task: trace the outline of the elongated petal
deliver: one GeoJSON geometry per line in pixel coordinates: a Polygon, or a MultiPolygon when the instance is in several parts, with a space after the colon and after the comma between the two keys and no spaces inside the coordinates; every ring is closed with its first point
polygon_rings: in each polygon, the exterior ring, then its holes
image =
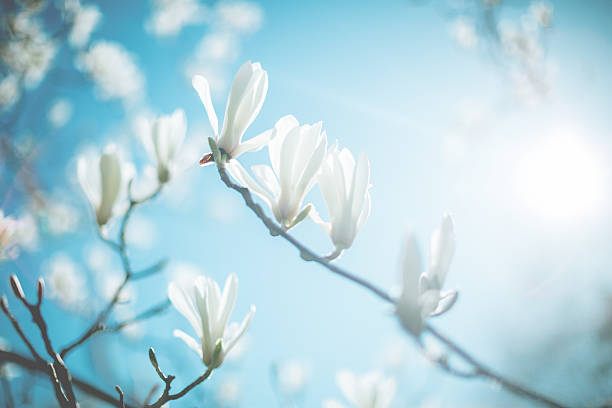
{"type": "Polygon", "coordinates": [[[212,102],[210,94],[210,87],[208,82],[203,76],[199,75],[194,75],[192,79],[192,85],[197,92],[205,108],[211,126],[215,136],[219,135],[218,134],[218,120],[212,102]]]}
{"type": "Polygon", "coordinates": [[[102,155],[100,159],[101,189],[101,199],[97,214],[98,222],[102,226],[113,216],[113,208],[119,195],[121,184],[122,186],[121,171],[121,165],[116,152],[113,146],[109,146],[102,155]]]}
{"type": "Polygon", "coordinates": [[[365,202],[365,198],[369,185],[370,172],[369,167],[369,162],[365,153],[361,153],[354,171],[353,181],[349,200],[351,203],[351,209],[353,216],[358,218],[362,211],[365,202]]]}
{"type": "Polygon", "coordinates": [[[299,126],[299,123],[293,115],[286,115],[277,121],[273,129],[272,138],[268,146],[270,160],[273,169],[276,174],[280,174],[280,162],[281,148],[285,137],[292,129],[299,126]]]}
{"type": "Polygon", "coordinates": [[[411,301],[416,302],[419,291],[419,277],[421,273],[421,264],[420,257],[415,237],[412,234],[407,240],[404,249],[402,264],[402,296],[410,299],[411,301]]]}
{"type": "Polygon", "coordinates": [[[274,197],[268,192],[261,187],[248,173],[241,165],[237,160],[232,160],[225,164],[227,169],[230,174],[238,183],[247,188],[253,193],[260,197],[271,208],[273,208],[274,201],[274,197]]]}
{"type": "Polygon", "coordinates": [[[388,408],[391,404],[396,392],[396,386],[397,386],[395,378],[389,378],[385,379],[382,379],[378,387],[377,394],[376,403],[375,408],[388,408]]]}
{"type": "Polygon", "coordinates": [[[95,213],[100,203],[101,195],[101,190],[99,169],[94,167],[95,165],[92,161],[88,160],[84,157],[79,157],[77,164],[77,174],[79,182],[95,213]]]}
{"type": "Polygon", "coordinates": [[[313,207],[309,212],[309,216],[316,225],[319,226],[329,237],[331,234],[331,223],[323,220],[317,210],[313,207]]]}
{"type": "Polygon", "coordinates": [[[198,277],[196,280],[196,284],[194,288],[193,287],[196,306],[197,306],[200,319],[200,323],[202,328],[201,332],[203,347],[202,346],[205,362],[207,364],[209,364],[214,348],[214,340],[212,335],[213,329],[213,318],[210,314],[207,303],[208,293],[207,277],[198,277]]]}
{"type": "Polygon", "coordinates": [[[221,300],[220,311],[220,316],[218,324],[219,326],[224,328],[227,326],[229,318],[234,308],[237,296],[238,286],[238,277],[233,273],[228,276],[226,280],[221,300]]]}
{"type": "Polygon", "coordinates": [[[454,305],[458,297],[458,293],[455,289],[450,291],[440,292],[440,299],[437,307],[430,315],[430,317],[434,317],[439,316],[447,312],[454,305]]]}
{"type": "Polygon", "coordinates": [[[184,341],[186,345],[197,353],[200,357],[202,360],[203,356],[201,346],[198,341],[189,335],[184,332],[180,330],[177,329],[173,331],[174,336],[179,338],[184,341]]]}
{"type": "Polygon", "coordinates": [[[251,168],[254,175],[259,183],[261,183],[274,197],[278,197],[280,194],[280,187],[277,179],[273,171],[269,166],[265,165],[255,165],[251,168]]]}
{"type": "Polygon", "coordinates": [[[455,250],[455,240],[454,227],[452,217],[448,214],[444,214],[440,225],[432,234],[430,242],[430,255],[428,272],[433,276],[437,277],[440,287],[442,286],[446,278],[455,250]]]}
{"type": "Polygon", "coordinates": [[[190,323],[196,333],[200,336],[202,332],[202,328],[201,321],[192,299],[186,294],[184,290],[179,287],[175,282],[171,282],[168,287],[168,297],[173,305],[190,323]]]}
{"type": "Polygon", "coordinates": [[[326,133],[322,132],[320,139],[318,136],[318,144],[312,153],[308,162],[302,173],[297,189],[297,190],[301,195],[305,195],[312,187],[315,183],[316,177],[326,156],[327,142],[326,133]]]}
{"type": "Polygon", "coordinates": [[[255,306],[251,306],[251,307],[247,315],[242,322],[238,330],[232,338],[228,340],[227,344],[224,347],[224,353],[227,354],[235,345],[238,341],[244,334],[249,326],[254,316],[256,310],[255,306]]]}
{"type": "Polygon", "coordinates": [[[169,143],[168,160],[174,160],[177,154],[183,143],[186,132],[187,125],[185,113],[182,109],[176,109],[170,117],[170,124],[171,122],[169,137],[169,143]]]}
{"type": "Polygon", "coordinates": [[[271,129],[266,131],[265,131],[254,137],[244,142],[239,144],[231,153],[231,158],[234,159],[238,157],[244,153],[251,152],[259,151],[269,143],[273,135],[273,130],[271,129]]]}

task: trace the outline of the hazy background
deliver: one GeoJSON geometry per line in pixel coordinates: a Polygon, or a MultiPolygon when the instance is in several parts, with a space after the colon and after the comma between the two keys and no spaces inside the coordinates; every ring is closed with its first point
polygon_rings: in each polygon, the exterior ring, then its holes
{"type": "MultiPolygon", "coordinates": [[[[214,106],[221,118],[233,75],[245,60],[260,61],[269,76],[269,92],[262,111],[247,133],[247,138],[269,128],[282,116],[293,113],[303,124],[322,120],[330,140],[338,140],[355,154],[365,151],[371,163],[372,213],[353,246],[337,263],[387,289],[399,282],[401,247],[409,230],[417,234],[425,257],[429,235],[447,210],[456,221],[457,251],[446,285],[461,292],[453,311],[432,323],[495,370],[570,405],[593,406],[612,397],[612,280],[610,276],[612,227],[610,191],[612,56],[612,2],[553,1],[545,4],[554,14],[543,22],[534,3],[518,0],[489,5],[477,0],[435,1],[199,3],[184,1],[194,7],[191,24],[179,24],[174,35],[154,19],[162,3],[107,1],[97,4],[102,16],[88,43],[79,49],[60,41],[45,77],[0,112],[4,150],[0,173],[0,196],[5,215],[33,215],[37,238],[15,259],[0,264],[0,292],[8,292],[8,274],[17,272],[28,293],[39,275],[47,276],[56,268],[73,268],[86,282],[77,310],[51,299],[44,309],[55,344],[64,345],[81,332],[121,274],[120,260],[97,239],[89,207],[76,182],[76,156],[114,141],[141,171],[149,163],[135,131],[138,118],[184,108],[188,123],[187,142],[195,158],[208,150],[205,139],[211,135],[205,111],[190,83],[191,73],[202,72],[212,80],[214,106]],[[102,40],[121,44],[135,65],[118,82],[129,94],[106,95],[77,60],[102,40]],[[64,207],[62,228],[52,228],[59,216],[46,206],[38,208],[18,172],[26,167],[45,202],[64,207]],[[47,116],[59,98],[71,107],[64,126],[52,125],[47,116]],[[7,151],[19,152],[14,167],[7,151]]],[[[115,317],[130,316],[163,299],[168,282],[176,276],[198,270],[222,282],[229,273],[237,272],[241,285],[233,320],[241,319],[253,303],[257,308],[243,358],[223,365],[206,384],[171,406],[217,405],[232,386],[240,406],[279,406],[270,366],[297,358],[309,367],[308,385],[295,401],[300,406],[319,406],[325,397],[341,397],[333,378],[343,368],[364,372],[378,368],[399,379],[394,406],[487,407],[531,406],[488,382],[450,378],[423,360],[386,305],[364,290],[302,260],[289,244],[270,236],[237,195],[223,186],[213,167],[199,168],[195,162],[155,201],[138,210],[127,234],[136,267],[145,266],[166,255],[171,261],[164,274],[131,284],[131,301],[120,306],[115,317]]],[[[110,391],[116,383],[142,398],[158,379],[148,362],[147,347],[155,347],[161,365],[183,385],[202,372],[203,364],[171,331],[176,327],[189,331],[187,321],[173,309],[121,335],[100,335],[66,360],[70,370],[110,391]]],[[[46,378],[33,381],[24,371],[10,380],[16,395],[26,385],[40,404],[52,396],[46,378]]],[[[332,248],[326,236],[307,221],[293,234],[323,254],[332,248]]],[[[47,32],[61,24],[60,2],[51,2],[36,15],[47,32]]],[[[3,317],[0,332],[13,349],[26,352],[3,317]]],[[[240,157],[243,164],[267,162],[267,151],[240,157]]],[[[308,197],[325,213],[317,188],[308,197]]],[[[28,315],[11,299],[12,310],[25,321],[28,315]]]]}

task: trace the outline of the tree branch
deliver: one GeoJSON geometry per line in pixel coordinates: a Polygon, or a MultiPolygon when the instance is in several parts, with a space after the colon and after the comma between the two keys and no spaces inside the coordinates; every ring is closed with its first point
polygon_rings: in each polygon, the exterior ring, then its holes
{"type": "MultiPolygon", "coordinates": [[[[345,278],[361,286],[387,302],[395,304],[395,300],[386,292],[375,285],[333,264],[324,256],[319,256],[284,230],[265,214],[261,206],[254,202],[253,197],[248,189],[231,181],[225,167],[225,158],[227,154],[218,148],[214,139],[209,138],[209,142],[217,169],[221,180],[227,187],[239,193],[247,206],[265,225],[272,236],[280,236],[297,249],[304,260],[315,262],[332,272],[345,278]]],[[[508,391],[517,395],[527,398],[544,405],[555,408],[568,408],[555,401],[506,379],[488,369],[456,344],[429,325],[424,328],[460,357],[467,363],[475,369],[471,372],[465,372],[454,369],[443,359],[433,360],[437,365],[446,372],[454,376],[462,378],[485,378],[495,381],[508,391]]]]}

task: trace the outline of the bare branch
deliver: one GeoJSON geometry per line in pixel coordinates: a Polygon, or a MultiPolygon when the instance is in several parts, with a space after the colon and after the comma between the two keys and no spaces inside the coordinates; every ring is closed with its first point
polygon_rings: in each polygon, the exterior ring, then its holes
{"type": "MultiPolygon", "coordinates": [[[[249,190],[231,181],[225,167],[225,158],[227,154],[218,148],[214,139],[208,138],[220,178],[227,187],[240,193],[247,206],[265,225],[272,236],[281,236],[299,251],[303,260],[316,262],[332,272],[345,278],[359,285],[373,293],[380,298],[395,305],[395,300],[386,292],[373,284],[331,263],[329,259],[323,256],[319,256],[302,244],[278,225],[270,218],[266,216],[261,206],[255,203],[249,190]]],[[[559,403],[510,381],[488,369],[449,339],[442,335],[431,326],[426,325],[425,329],[441,341],[466,362],[475,369],[470,372],[459,371],[448,365],[447,361],[443,359],[434,361],[439,367],[449,374],[462,378],[487,378],[500,384],[508,391],[550,407],[559,408],[567,408],[559,403]]]]}

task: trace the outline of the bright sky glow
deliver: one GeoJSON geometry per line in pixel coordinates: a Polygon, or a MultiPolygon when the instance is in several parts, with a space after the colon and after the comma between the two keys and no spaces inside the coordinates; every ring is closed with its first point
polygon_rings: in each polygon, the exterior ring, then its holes
{"type": "Polygon", "coordinates": [[[605,169],[598,156],[593,149],[576,136],[563,134],[559,134],[540,142],[525,152],[519,160],[515,169],[514,180],[516,193],[524,205],[539,216],[556,220],[564,219],[571,220],[579,217],[597,215],[603,204],[606,190],[606,186],[604,174],[605,169]]]}

